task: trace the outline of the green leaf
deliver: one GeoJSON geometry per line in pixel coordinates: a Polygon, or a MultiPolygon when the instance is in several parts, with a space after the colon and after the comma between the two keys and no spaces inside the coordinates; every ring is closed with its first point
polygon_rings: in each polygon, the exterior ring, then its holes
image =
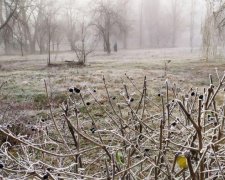
{"type": "Polygon", "coordinates": [[[124,166],[124,165],[121,160],[119,155],[119,151],[117,150],[115,154],[117,163],[118,163],[123,166],[124,166]]]}

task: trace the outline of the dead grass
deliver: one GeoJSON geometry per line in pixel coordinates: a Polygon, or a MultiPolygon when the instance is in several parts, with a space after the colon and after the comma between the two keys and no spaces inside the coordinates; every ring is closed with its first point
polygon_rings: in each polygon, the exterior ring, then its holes
{"type": "Polygon", "coordinates": [[[225,64],[220,60],[207,63],[199,59],[201,59],[198,53],[194,54],[189,53],[187,49],[150,49],[148,50],[129,50],[123,51],[107,56],[101,52],[97,52],[90,57],[86,66],[79,66],[75,63],[65,63],[65,60],[74,60],[75,54],[69,52],[55,55],[52,55],[53,59],[53,65],[49,66],[46,65],[46,55],[26,56],[27,57],[12,56],[8,57],[2,56],[0,59],[1,68],[0,75],[0,81],[8,81],[8,85],[4,87],[3,92],[9,92],[13,97],[17,97],[17,101],[23,101],[24,98],[29,99],[34,99],[34,102],[41,103],[37,100],[38,94],[44,94],[44,79],[47,80],[51,87],[52,91],[65,95],[65,93],[70,86],[77,86],[82,87],[86,85],[101,92],[103,87],[102,80],[102,76],[104,75],[110,84],[109,88],[110,92],[117,91],[122,88],[121,80],[128,83],[126,78],[125,73],[135,80],[138,86],[141,88],[144,76],[147,75],[148,84],[150,84],[152,88],[150,93],[153,97],[161,90],[160,88],[164,83],[165,79],[167,79],[172,83],[176,83],[179,87],[187,88],[192,86],[202,88],[208,85],[207,76],[208,78],[209,73],[215,74],[215,70],[216,66],[222,72],[225,68],[225,64]],[[165,78],[164,75],[164,60],[173,60],[168,64],[169,69],[165,78]]]}
{"type": "MultiPolygon", "coordinates": [[[[99,104],[103,105],[107,112],[111,111],[104,88],[102,77],[104,74],[111,99],[112,97],[116,97],[112,102],[113,106],[116,106],[117,102],[122,102],[120,92],[124,88],[122,82],[126,83],[130,94],[137,92],[133,96],[135,104],[140,98],[138,91],[131,85],[129,80],[126,78],[125,73],[132,79],[140,90],[142,89],[144,76],[147,76],[147,94],[156,104],[161,104],[162,99],[157,94],[166,91],[165,81],[167,78],[170,84],[169,89],[171,91],[173,83],[176,83],[179,100],[192,87],[199,87],[201,92],[204,87],[208,87],[209,82],[208,77],[210,73],[214,75],[215,86],[216,82],[215,68],[218,67],[219,72],[223,71],[225,67],[222,61],[216,61],[208,63],[201,61],[198,54],[191,54],[183,50],[175,49],[159,50],[136,50],[124,51],[108,56],[98,52],[90,58],[89,62],[85,67],[72,64],[63,63],[62,60],[76,55],[69,53],[59,54],[51,66],[47,66],[43,56],[27,56],[25,60],[20,57],[15,57],[11,60],[6,60],[4,56],[0,61],[2,68],[0,72],[0,81],[7,81],[8,83],[3,89],[2,94],[9,94],[9,99],[13,100],[14,105],[10,112],[13,118],[18,117],[17,122],[20,122],[17,126],[25,124],[26,128],[22,127],[23,131],[19,129],[15,129],[22,132],[26,131],[32,135],[31,129],[39,124],[42,117],[48,123],[50,119],[48,110],[49,106],[46,100],[46,95],[44,85],[44,80],[46,80],[49,92],[49,96],[53,110],[53,115],[60,124],[60,127],[65,122],[62,118],[59,105],[67,100],[69,87],[75,86],[82,90],[85,97],[85,103],[90,102],[88,108],[94,119],[103,128],[108,120],[102,109],[97,104],[91,96],[87,93],[89,89],[84,87],[87,86],[92,90],[98,91],[94,94],[98,100],[99,104]],[[171,60],[168,66],[167,76],[164,77],[164,60],[171,60]],[[26,111],[23,116],[18,116],[19,111],[26,111]]],[[[85,106],[79,102],[79,116],[81,120],[81,127],[88,131],[92,125],[90,119],[87,115],[85,106]]],[[[122,116],[126,121],[130,121],[129,108],[122,106],[122,116]]],[[[161,109],[156,110],[151,103],[146,103],[146,109],[148,109],[150,114],[160,113],[161,109]]],[[[159,129],[158,120],[155,124],[147,118],[152,118],[145,116],[152,128],[159,129]]],[[[111,136],[103,133],[104,141],[112,141],[111,136]]],[[[75,125],[75,118],[70,111],[71,120],[75,125]]],[[[221,104],[222,94],[215,99],[221,104]]],[[[50,131],[50,135],[55,139],[54,131],[50,131]]],[[[174,120],[179,111],[175,111],[174,117],[170,117],[174,120]]],[[[172,154],[167,154],[171,162],[173,157],[172,154]]],[[[92,153],[91,159],[95,159],[96,153],[92,153]]],[[[71,163],[71,159],[65,159],[66,163],[71,163]]],[[[70,93],[70,96],[79,96],[79,95],[70,93]]],[[[170,91],[170,100],[172,101],[172,94],[170,91]]],[[[64,137],[69,138],[67,132],[64,137]]],[[[117,145],[115,140],[113,146],[117,145]]],[[[83,140],[81,143],[86,146],[83,140]]],[[[45,160],[50,161],[50,159],[45,160]]]]}

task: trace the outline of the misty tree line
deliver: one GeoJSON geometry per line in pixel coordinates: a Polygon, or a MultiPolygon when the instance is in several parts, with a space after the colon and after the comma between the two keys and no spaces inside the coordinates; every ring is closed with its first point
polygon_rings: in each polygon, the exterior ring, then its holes
{"type": "Polygon", "coordinates": [[[124,43],[126,48],[126,39],[129,26],[127,22],[125,8],[127,1],[95,1],[91,2],[90,7],[81,7],[77,1],[71,0],[62,1],[44,0],[0,0],[0,15],[2,44],[7,55],[16,50],[20,50],[22,54],[27,53],[34,54],[38,49],[41,54],[50,50],[55,51],[59,51],[61,42],[66,39],[68,41],[71,50],[75,50],[78,54],[86,48],[82,48],[87,44],[90,46],[94,46],[95,42],[100,38],[104,41],[104,49],[109,54],[111,49],[110,44],[110,37],[112,33],[121,35],[125,38],[124,43]]]}
{"type": "MultiPolygon", "coordinates": [[[[219,56],[224,55],[223,50],[224,52],[225,33],[224,29],[225,25],[225,4],[224,0],[156,0],[141,0],[140,21],[140,42],[140,46],[144,45],[143,44],[143,34],[148,34],[147,38],[148,44],[152,47],[167,47],[169,46],[174,47],[178,45],[177,41],[180,40],[184,31],[188,31],[189,37],[189,45],[192,49],[195,45],[198,28],[199,30],[204,57],[208,62],[208,60],[217,58],[219,56]]],[[[144,38],[146,43],[146,35],[144,38]]]]}
{"type": "Polygon", "coordinates": [[[190,32],[190,46],[192,46],[194,26],[195,25],[194,18],[197,13],[195,9],[196,4],[196,0],[187,1],[185,0],[171,0],[167,1],[163,0],[141,0],[140,21],[140,30],[141,34],[140,41],[140,46],[143,46],[144,42],[143,41],[143,36],[147,34],[147,44],[153,47],[175,47],[177,44],[177,40],[182,34],[188,24],[188,28],[190,32]],[[190,18],[185,17],[184,10],[187,13],[193,16],[190,18]]]}
{"type": "Polygon", "coordinates": [[[222,42],[224,21],[224,3],[220,0],[215,1],[211,0],[193,0],[189,1],[181,0],[142,0],[138,3],[134,0],[90,0],[85,3],[81,0],[67,0],[63,1],[59,0],[0,0],[0,27],[1,43],[6,55],[12,54],[12,52],[21,52],[21,54],[33,54],[38,52],[41,54],[49,52],[49,64],[50,60],[51,51],[59,51],[61,43],[67,42],[72,50],[76,52],[77,58],[81,61],[85,61],[87,56],[94,50],[99,41],[102,45],[106,53],[110,54],[113,43],[118,39],[122,42],[123,48],[127,48],[129,38],[135,38],[139,40],[138,46],[141,47],[148,45],[150,47],[175,47],[186,26],[188,26],[189,36],[189,43],[192,48],[194,44],[193,40],[195,36],[196,26],[196,17],[199,13],[196,9],[198,2],[204,2],[206,5],[205,19],[202,24],[203,46],[206,50],[209,45],[218,43],[218,40],[222,42]],[[184,21],[184,11],[187,7],[188,20],[184,21]]]}

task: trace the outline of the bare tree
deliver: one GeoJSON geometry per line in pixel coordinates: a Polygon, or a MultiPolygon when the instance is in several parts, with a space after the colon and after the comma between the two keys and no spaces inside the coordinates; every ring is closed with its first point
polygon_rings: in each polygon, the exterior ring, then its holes
{"type": "Polygon", "coordinates": [[[192,0],[191,3],[191,11],[190,15],[191,13],[190,26],[190,41],[191,53],[193,49],[193,44],[194,32],[195,18],[196,11],[195,13],[196,9],[196,0],[192,0]]]}
{"type": "Polygon", "coordinates": [[[215,5],[214,1],[210,0],[206,0],[206,4],[207,10],[205,20],[202,28],[203,44],[203,51],[206,61],[208,61],[211,59],[215,59],[217,52],[217,46],[219,45],[218,32],[218,16],[216,16],[215,11],[215,5]]]}
{"type": "Polygon", "coordinates": [[[44,18],[43,16],[43,21],[38,25],[37,34],[37,43],[39,47],[40,53],[41,54],[42,54],[46,51],[47,47],[46,49],[47,43],[47,31],[45,27],[44,18]]]}
{"type": "Polygon", "coordinates": [[[98,30],[102,36],[104,43],[104,49],[109,55],[111,52],[111,50],[110,37],[113,31],[113,27],[114,29],[119,23],[120,15],[118,11],[118,6],[117,2],[113,2],[108,0],[99,0],[94,2],[95,4],[94,8],[92,9],[93,15],[93,19],[92,25],[94,25],[98,30]]]}
{"type": "Polygon", "coordinates": [[[20,3],[21,8],[21,12],[17,19],[20,24],[21,28],[23,31],[23,38],[21,37],[24,41],[23,45],[25,50],[30,53],[33,54],[36,52],[36,46],[38,43],[40,50],[39,37],[39,33],[44,30],[43,26],[44,18],[44,14],[46,6],[48,1],[45,1],[45,5],[43,0],[39,0],[35,1],[31,0],[27,1],[28,0],[21,0],[20,3]]]}
{"type": "Polygon", "coordinates": [[[86,63],[88,55],[93,52],[96,46],[98,38],[98,35],[95,35],[87,18],[83,15],[82,16],[79,20],[79,17],[76,22],[76,28],[75,30],[76,38],[73,48],[74,52],[75,51],[78,61],[80,65],[84,65],[86,63]]]}
{"type": "Polygon", "coordinates": [[[41,2],[38,7],[38,15],[36,30],[37,28],[37,43],[39,47],[40,53],[41,54],[43,54],[45,52],[46,48],[45,46],[47,46],[47,31],[45,25],[46,27],[45,22],[45,9],[43,3],[41,2]]]}
{"type": "Polygon", "coordinates": [[[67,39],[70,45],[71,50],[75,49],[74,48],[75,43],[76,39],[75,34],[75,24],[77,20],[77,14],[78,16],[77,7],[77,1],[73,0],[67,0],[65,6],[65,10],[66,24],[65,24],[67,28],[66,29],[66,33],[67,39]]]}
{"type": "Polygon", "coordinates": [[[47,64],[50,65],[51,63],[51,42],[53,39],[54,34],[57,32],[57,28],[59,27],[60,23],[58,20],[57,13],[60,9],[60,7],[55,4],[54,1],[49,1],[47,5],[45,10],[44,17],[45,26],[48,42],[47,44],[48,56],[47,64]]]}
{"type": "Polygon", "coordinates": [[[3,14],[3,1],[1,0],[0,3],[0,22],[1,20],[0,24],[1,23],[0,27],[0,31],[6,26],[7,26],[9,22],[13,17],[16,12],[16,11],[18,7],[19,0],[14,0],[7,2],[8,1],[4,1],[5,12],[6,12],[5,16],[3,14]],[[5,17],[6,17],[4,21],[3,17],[5,17]]]}
{"type": "Polygon", "coordinates": [[[24,56],[24,38],[25,34],[24,33],[23,28],[22,28],[20,23],[17,23],[17,28],[14,29],[14,36],[16,37],[14,37],[17,41],[20,47],[21,55],[22,56],[24,56]]]}
{"type": "MultiPolygon", "coordinates": [[[[38,1],[28,0],[20,0],[18,3],[18,9],[14,14],[12,20],[8,23],[7,28],[11,29],[13,35],[12,38],[16,39],[20,47],[20,50],[24,52],[33,53],[31,54],[35,53],[38,34],[38,27],[40,23],[40,19],[41,5],[43,0],[38,1]]],[[[10,41],[10,37],[6,36],[5,35],[6,40],[10,41]]],[[[5,46],[7,50],[7,45],[5,45],[5,46]]]]}
{"type": "Polygon", "coordinates": [[[143,41],[142,43],[143,36],[142,38],[143,32],[143,0],[141,0],[140,9],[140,17],[139,32],[139,46],[142,47],[143,41]]]}
{"type": "Polygon", "coordinates": [[[120,5],[118,6],[120,9],[119,11],[120,15],[121,19],[120,17],[118,24],[119,22],[119,27],[122,35],[123,43],[123,48],[126,49],[127,49],[127,41],[129,32],[131,29],[131,21],[129,17],[130,13],[129,14],[127,13],[132,10],[129,8],[129,4],[130,0],[121,0],[120,3],[120,5]]]}
{"type": "Polygon", "coordinates": [[[0,1],[0,31],[3,37],[3,39],[5,51],[6,54],[10,54],[15,46],[14,45],[13,32],[13,28],[16,22],[16,18],[18,13],[20,13],[16,11],[18,11],[19,0],[11,0],[9,1],[0,1]]]}
{"type": "MultiPolygon", "coordinates": [[[[14,0],[11,4],[7,1],[0,2],[1,15],[0,20],[4,27],[4,23],[3,17],[6,17],[10,12],[13,13],[11,20],[7,24],[3,29],[2,34],[4,41],[4,45],[6,53],[8,55],[12,48],[16,50],[20,49],[22,56],[26,52],[33,54],[36,52],[36,45],[38,45],[40,49],[40,54],[47,50],[50,51],[50,44],[52,44],[53,51],[56,43],[57,45],[58,49],[64,35],[62,28],[57,28],[59,24],[59,20],[57,12],[58,12],[61,2],[55,2],[51,0],[39,0],[35,1],[31,0],[22,0],[18,1],[18,2],[14,0]],[[17,6],[17,11],[13,12],[15,6],[17,6]],[[50,43],[48,42],[50,38],[50,43]]],[[[47,54],[49,55],[48,59],[50,59],[50,53],[47,54]]]]}
{"type": "Polygon", "coordinates": [[[65,28],[60,26],[60,28],[58,25],[58,29],[57,27],[55,34],[54,32],[53,41],[53,51],[55,51],[55,44],[58,52],[60,51],[60,45],[64,38],[65,38],[65,34],[63,33],[65,29],[65,28]]]}
{"type": "Polygon", "coordinates": [[[181,10],[182,10],[181,8],[183,3],[182,0],[171,0],[171,7],[172,23],[172,45],[173,47],[176,46],[176,42],[177,38],[178,30],[180,28],[181,18],[181,10]]]}
{"type": "Polygon", "coordinates": [[[203,48],[203,52],[206,60],[207,61],[215,59],[223,54],[224,49],[225,29],[225,17],[224,19],[225,11],[225,2],[221,1],[206,0],[206,2],[207,10],[205,20],[202,29],[203,48]]]}

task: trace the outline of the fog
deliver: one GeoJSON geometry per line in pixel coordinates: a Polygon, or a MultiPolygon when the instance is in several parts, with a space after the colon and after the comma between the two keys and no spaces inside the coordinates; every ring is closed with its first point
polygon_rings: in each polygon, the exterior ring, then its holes
{"type": "Polygon", "coordinates": [[[0,3],[1,24],[5,27],[1,29],[2,42],[1,42],[2,52],[6,54],[18,53],[25,54],[39,53],[41,54],[53,51],[59,51],[72,50],[77,52],[79,57],[81,52],[81,48],[85,46],[86,51],[91,53],[95,49],[104,49],[109,55],[115,43],[119,49],[136,48],[153,48],[176,47],[200,47],[202,44],[202,27],[206,17],[207,1],[203,0],[96,0],[44,0],[27,0],[19,1],[7,0],[0,3]],[[15,7],[15,11],[9,19],[10,13],[12,13],[15,7]],[[7,26],[4,24],[7,20],[7,26]]]}
{"type": "Polygon", "coordinates": [[[179,179],[206,180],[225,179],[225,70],[225,0],[0,0],[0,180],[38,179],[49,180],[78,179],[93,180],[172,180],[179,179]]]}

